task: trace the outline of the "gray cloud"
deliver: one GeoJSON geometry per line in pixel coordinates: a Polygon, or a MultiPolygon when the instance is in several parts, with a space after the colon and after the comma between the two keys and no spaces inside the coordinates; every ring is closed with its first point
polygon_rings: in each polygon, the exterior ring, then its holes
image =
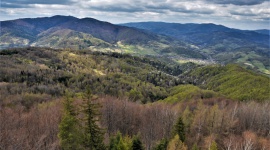
{"type": "Polygon", "coordinates": [[[214,10],[209,9],[205,8],[201,9],[200,8],[196,9],[197,8],[191,9],[186,8],[188,7],[180,7],[178,8],[172,8],[169,10],[176,12],[186,13],[195,14],[206,14],[210,15],[208,14],[213,14],[214,12],[214,10]]]}
{"type": "Polygon", "coordinates": [[[108,5],[104,4],[106,5],[91,5],[87,8],[92,9],[98,11],[113,12],[125,12],[129,13],[140,12],[147,10],[143,7],[141,7],[129,5],[108,5]]]}
{"type": "Polygon", "coordinates": [[[26,8],[30,7],[31,4],[43,4],[47,5],[52,4],[56,4],[65,5],[72,4],[74,3],[70,0],[2,0],[1,5],[1,7],[6,8],[26,8]]]}
{"type": "Polygon", "coordinates": [[[257,16],[257,15],[249,11],[243,12],[236,11],[232,11],[231,13],[232,15],[245,16],[257,16]]]}
{"type": "Polygon", "coordinates": [[[253,5],[262,4],[262,3],[270,0],[204,0],[206,1],[215,3],[220,4],[227,4],[242,5],[253,5]]]}
{"type": "Polygon", "coordinates": [[[29,8],[29,6],[24,4],[8,3],[2,2],[1,7],[4,8],[29,8]]]}
{"type": "Polygon", "coordinates": [[[125,12],[129,13],[140,12],[144,11],[144,9],[138,8],[127,7],[115,6],[108,6],[100,7],[99,7],[94,6],[89,8],[93,8],[91,9],[98,11],[113,12],[125,12]]]}
{"type": "Polygon", "coordinates": [[[121,3],[113,2],[104,3],[100,2],[88,3],[88,7],[89,9],[93,9],[97,11],[118,12],[127,12],[131,13],[140,12],[146,12],[165,13],[169,11],[172,12],[186,13],[191,14],[193,13],[198,14],[212,14],[216,11],[215,10],[201,4],[197,5],[192,5],[195,3],[181,3],[183,4],[176,2],[175,4],[174,2],[168,3],[166,1],[162,1],[156,2],[149,1],[146,3],[142,1],[137,0],[136,2],[132,1],[128,3],[124,2],[121,3]]]}
{"type": "Polygon", "coordinates": [[[269,21],[270,21],[269,17],[260,17],[257,19],[263,20],[261,21],[266,21],[267,24],[267,21],[269,26],[269,21]]]}

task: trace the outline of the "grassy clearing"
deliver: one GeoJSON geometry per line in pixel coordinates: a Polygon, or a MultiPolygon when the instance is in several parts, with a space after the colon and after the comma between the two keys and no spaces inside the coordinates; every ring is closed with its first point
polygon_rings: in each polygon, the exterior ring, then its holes
{"type": "Polygon", "coordinates": [[[151,48],[150,47],[148,48],[144,46],[138,45],[127,45],[123,44],[120,42],[118,42],[117,45],[122,52],[135,55],[157,55],[157,53],[151,48]]]}

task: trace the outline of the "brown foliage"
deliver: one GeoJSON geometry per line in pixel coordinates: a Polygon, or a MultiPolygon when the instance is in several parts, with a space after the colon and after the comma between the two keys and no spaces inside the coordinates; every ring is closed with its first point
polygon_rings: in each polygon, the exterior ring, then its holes
{"type": "MultiPolygon", "coordinates": [[[[201,149],[208,149],[211,143],[215,141],[219,149],[231,150],[240,149],[268,150],[270,141],[270,107],[269,103],[241,103],[229,101],[216,100],[196,101],[185,102],[173,105],[169,104],[161,103],[142,104],[131,102],[126,99],[121,99],[106,96],[98,99],[98,103],[102,104],[100,125],[106,129],[106,138],[108,142],[109,137],[119,131],[124,135],[133,136],[138,134],[144,144],[145,148],[149,149],[153,148],[157,142],[164,138],[171,139],[172,137],[171,132],[177,118],[181,115],[184,119],[184,123],[188,125],[185,144],[190,149],[195,142],[201,149]]],[[[55,102],[47,102],[40,104],[35,104],[28,110],[18,104],[12,107],[0,107],[0,149],[59,149],[59,145],[57,136],[58,130],[58,126],[61,116],[61,105],[57,99],[55,102]]],[[[80,105],[80,101],[75,101],[75,105],[80,105]]]]}
{"type": "Polygon", "coordinates": [[[156,104],[151,104],[143,105],[131,102],[124,100],[117,99],[110,97],[105,97],[101,99],[103,105],[102,112],[102,125],[107,128],[108,135],[111,135],[119,131],[125,135],[130,135],[130,136],[134,135],[139,134],[144,144],[149,148],[153,147],[156,142],[163,138],[170,138],[172,128],[176,119],[178,115],[177,111],[173,109],[172,110],[173,106],[160,103],[156,104]]]}
{"type": "Polygon", "coordinates": [[[60,121],[60,107],[58,101],[53,103],[41,104],[32,108],[28,112],[24,111],[23,107],[19,106],[15,108],[2,108],[0,114],[0,149],[8,150],[11,149],[59,149],[59,146],[57,137],[58,129],[58,125],[60,121]]]}

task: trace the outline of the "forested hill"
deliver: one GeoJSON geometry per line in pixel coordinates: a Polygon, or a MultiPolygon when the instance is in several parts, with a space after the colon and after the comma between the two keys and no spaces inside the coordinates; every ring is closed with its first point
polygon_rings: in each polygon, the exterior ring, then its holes
{"type": "MultiPolygon", "coordinates": [[[[19,49],[13,49],[0,51],[0,78],[1,86],[0,91],[3,99],[0,103],[18,103],[28,97],[32,97],[26,105],[32,104],[30,101],[36,102],[36,97],[43,97],[38,100],[43,101],[50,97],[61,96],[66,88],[78,94],[85,90],[86,85],[89,85],[94,94],[103,95],[109,95],[119,97],[128,97],[130,100],[145,103],[164,99],[171,95],[171,89],[178,85],[185,84],[193,84],[204,89],[212,90],[226,97],[237,100],[255,100],[264,101],[269,100],[269,78],[246,70],[238,66],[230,65],[223,67],[219,66],[199,67],[193,63],[179,64],[169,60],[158,59],[150,57],[138,57],[125,54],[84,51],[65,50],[42,48],[23,48],[19,49]],[[22,94],[22,98],[17,96],[22,94]],[[13,100],[10,101],[11,96],[13,100]]],[[[215,94],[211,97],[217,96],[215,94]]]]}
{"type": "Polygon", "coordinates": [[[210,89],[225,95],[230,98],[244,101],[253,100],[263,101],[266,100],[270,100],[270,88],[269,84],[270,82],[270,78],[266,76],[257,74],[251,71],[246,70],[239,66],[234,64],[230,64],[226,66],[208,66],[196,69],[183,76],[183,77],[187,77],[188,81],[205,89],[210,89]]]}
{"type": "MultiPolygon", "coordinates": [[[[209,23],[201,24],[189,23],[185,24],[177,23],[155,22],[136,22],[132,23],[120,24],[124,26],[137,28],[149,31],[160,34],[171,36],[176,38],[185,40],[201,46],[208,46],[212,44],[220,42],[221,39],[229,40],[229,38],[240,39],[234,43],[242,44],[255,43],[259,44],[263,46],[269,46],[269,42],[267,40],[269,36],[269,30],[254,30],[254,31],[235,29],[220,25],[209,23]]],[[[234,41],[229,41],[232,42],[234,41]]]]}
{"type": "Polygon", "coordinates": [[[176,76],[182,73],[189,66],[183,65],[181,66],[172,62],[168,63],[169,60],[163,61],[152,58],[142,58],[124,54],[124,55],[117,53],[107,53],[86,51],[66,50],[60,50],[44,48],[23,48],[21,49],[16,49],[0,51],[0,69],[1,95],[6,98],[0,102],[3,103],[18,103],[15,101],[24,101],[24,95],[22,99],[16,96],[18,94],[27,95],[26,93],[30,94],[30,97],[33,96],[33,102],[35,102],[34,97],[40,95],[40,100],[53,96],[62,96],[65,89],[69,89],[75,93],[79,93],[85,90],[86,85],[89,85],[94,94],[103,95],[110,95],[118,97],[129,97],[130,100],[139,101],[143,103],[156,101],[167,97],[168,93],[168,88],[180,84],[180,80],[176,76]],[[13,97],[11,102],[9,96],[13,97]]]}
{"type": "Polygon", "coordinates": [[[49,33],[51,34],[61,29],[70,30],[82,33],[89,34],[97,38],[110,43],[115,43],[119,41],[132,42],[138,41],[141,42],[147,42],[151,40],[156,40],[158,37],[152,34],[147,34],[138,30],[126,27],[114,25],[110,23],[101,21],[91,18],[85,18],[81,19],[70,16],[54,16],[52,17],[34,18],[16,19],[18,20],[3,21],[1,22],[2,38],[7,40],[7,44],[11,44],[13,40],[11,38],[19,39],[23,40],[17,42],[21,42],[25,41],[25,43],[20,43],[26,45],[33,43],[41,37],[44,36],[43,32],[49,33]]]}
{"type": "Polygon", "coordinates": [[[85,50],[71,50],[29,47],[28,48],[17,48],[0,51],[0,149],[55,149],[89,149],[89,147],[99,147],[103,150],[114,150],[119,148],[123,150],[170,150],[179,147],[184,150],[191,149],[219,149],[232,147],[236,150],[240,147],[249,146],[248,142],[253,144],[251,149],[269,149],[269,122],[270,118],[269,107],[269,77],[249,71],[237,65],[216,66],[203,66],[190,63],[179,64],[166,58],[144,57],[133,56],[128,54],[96,52],[85,50]],[[89,142],[89,138],[99,142],[89,142]]]}
{"type": "Polygon", "coordinates": [[[108,22],[100,21],[93,18],[83,18],[81,19],[70,16],[52,16],[54,17],[29,18],[5,21],[1,21],[0,49],[15,47],[24,47],[31,46],[73,49],[85,49],[99,51],[109,51],[140,54],[143,55],[149,54],[154,55],[159,55],[162,49],[172,47],[179,47],[187,49],[191,51],[188,44],[172,38],[156,34],[143,31],[142,30],[123,26],[115,25],[108,22]]]}

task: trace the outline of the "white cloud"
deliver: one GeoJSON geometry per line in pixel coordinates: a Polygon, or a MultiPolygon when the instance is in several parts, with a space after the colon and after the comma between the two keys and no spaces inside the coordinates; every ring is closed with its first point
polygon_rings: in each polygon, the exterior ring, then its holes
{"type": "Polygon", "coordinates": [[[84,17],[90,17],[105,21],[108,21],[114,23],[135,22],[142,21],[157,21],[176,22],[185,23],[189,22],[194,23],[201,23],[206,22],[227,25],[231,27],[244,28],[269,28],[268,23],[269,25],[270,11],[269,6],[270,2],[263,0],[209,0],[196,0],[192,1],[188,0],[151,0],[147,1],[143,0],[60,0],[56,2],[52,0],[30,0],[26,1],[16,0],[2,0],[2,6],[4,3],[4,7],[2,7],[0,16],[2,20],[7,20],[25,17],[37,17],[57,15],[70,15],[81,18],[84,17]],[[251,27],[248,27],[244,24],[248,23],[251,27]]]}

